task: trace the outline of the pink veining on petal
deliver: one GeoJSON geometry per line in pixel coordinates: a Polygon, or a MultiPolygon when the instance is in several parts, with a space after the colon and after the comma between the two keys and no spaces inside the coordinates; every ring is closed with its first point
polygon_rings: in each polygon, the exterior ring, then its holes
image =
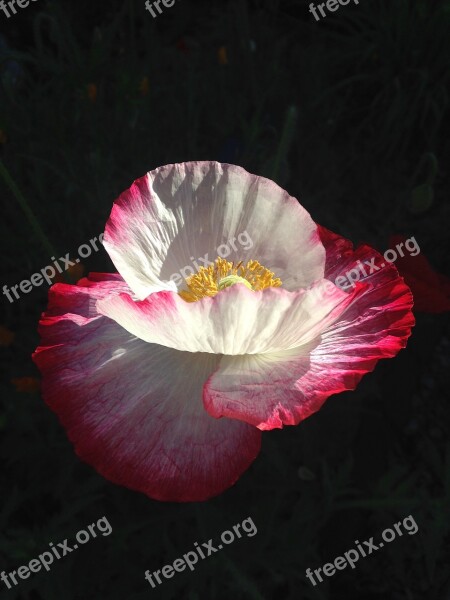
{"type": "MultiPolygon", "coordinates": [[[[325,329],[321,335],[306,346],[273,355],[238,357],[226,357],[204,386],[204,404],[209,413],[214,416],[240,419],[263,430],[268,430],[298,423],[318,410],[330,395],[354,389],[363,375],[373,370],[380,359],[393,357],[405,346],[414,324],[412,309],[413,302],[411,293],[394,267],[390,265],[376,272],[370,279],[370,286],[343,313],[337,321],[325,329]]],[[[327,253],[327,275],[334,278],[357,266],[357,260],[365,261],[375,256],[377,263],[381,264],[382,257],[371,248],[363,246],[353,251],[349,242],[332,233],[329,238],[325,232],[323,240],[327,253]]]]}
{"type": "Polygon", "coordinates": [[[217,365],[219,356],[185,353],[141,341],[109,319],[95,312],[95,299],[123,292],[124,284],[117,278],[84,279],[79,286],[56,285],[51,290],[50,312],[43,316],[40,327],[42,340],[33,357],[43,376],[43,395],[48,405],[56,412],[79,456],[110,481],[144,493],[155,499],[169,501],[201,501],[216,495],[233,485],[256,457],[260,448],[261,434],[256,428],[236,420],[223,419],[217,420],[208,415],[202,404],[202,385],[217,365]]]}

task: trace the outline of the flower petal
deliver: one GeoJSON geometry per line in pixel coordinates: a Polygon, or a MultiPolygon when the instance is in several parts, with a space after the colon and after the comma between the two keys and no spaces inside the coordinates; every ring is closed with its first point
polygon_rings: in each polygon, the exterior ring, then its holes
{"type": "Polygon", "coordinates": [[[185,302],[178,294],[171,292],[152,293],[145,301],[135,302],[126,293],[99,301],[97,305],[98,311],[114,320],[132,334],[149,343],[155,343],[183,351],[235,355],[274,352],[299,346],[314,338],[339,316],[363,290],[363,285],[350,294],[343,291],[330,282],[324,281],[309,289],[296,292],[290,292],[281,288],[269,288],[256,293],[239,283],[223,290],[214,297],[206,297],[194,303],[185,302]]]}
{"type": "Polygon", "coordinates": [[[130,289],[121,276],[117,274],[97,273],[90,273],[88,278],[83,278],[78,281],[76,285],[59,283],[55,284],[50,288],[49,293],[47,312],[44,314],[47,318],[55,316],[60,316],[70,312],[74,319],[82,323],[86,317],[101,317],[96,309],[96,304],[98,300],[107,298],[122,293],[128,294],[132,297],[134,297],[130,289]]]}
{"type": "Polygon", "coordinates": [[[218,494],[233,484],[249,466],[259,452],[262,434],[255,428],[239,421],[224,419],[217,420],[208,415],[202,404],[202,386],[217,366],[219,358],[210,354],[184,353],[144,342],[135,338],[111,320],[92,312],[96,299],[112,293],[111,288],[118,285],[117,294],[123,284],[116,280],[95,282],[84,279],[82,286],[54,286],[51,291],[52,311],[41,320],[42,343],[33,357],[43,375],[43,395],[50,407],[56,412],[79,456],[112,482],[140,491],[155,499],[169,501],[201,501],[218,494]]]}
{"type": "MultiPolygon", "coordinates": [[[[228,356],[223,358],[218,369],[207,382],[204,389],[204,404],[209,413],[217,418],[223,416],[242,420],[264,430],[296,424],[318,410],[330,395],[355,388],[363,375],[373,370],[379,359],[393,357],[404,347],[414,324],[411,293],[393,266],[387,265],[370,276],[371,286],[365,289],[337,320],[306,347],[295,348],[287,352],[250,356],[228,356]]],[[[343,239],[337,240],[333,237],[329,247],[325,242],[325,247],[330,249],[327,274],[336,277],[343,275],[347,270],[358,266],[357,261],[371,260],[374,256],[380,265],[383,257],[365,245],[353,252],[350,243],[343,239]],[[342,268],[338,268],[336,252],[340,248],[342,268]]]]}
{"type": "Polygon", "coordinates": [[[165,289],[176,290],[190,274],[196,272],[198,267],[213,262],[218,255],[231,261],[257,260],[281,278],[286,289],[293,290],[308,286],[323,277],[325,254],[316,226],[307,212],[300,204],[272,181],[251,174],[240,167],[209,161],[167,165],[156,169],[138,180],[118,198],[113,208],[105,230],[104,245],[115,265],[139,299],[144,299],[148,294],[165,289]]]}

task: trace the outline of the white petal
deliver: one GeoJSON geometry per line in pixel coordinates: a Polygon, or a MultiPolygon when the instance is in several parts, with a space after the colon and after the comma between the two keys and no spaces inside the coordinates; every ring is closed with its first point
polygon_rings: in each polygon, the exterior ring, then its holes
{"type": "Polygon", "coordinates": [[[132,187],[121,195],[114,205],[105,231],[104,244],[118,270],[139,299],[143,299],[150,293],[164,289],[179,289],[187,276],[196,272],[199,267],[214,261],[218,255],[236,262],[255,259],[281,278],[285,289],[294,290],[305,287],[322,278],[324,273],[325,252],[315,224],[305,209],[291,196],[270,180],[250,174],[240,167],[208,161],[176,164],[161,167],[136,180],[132,187]]]}
{"type": "Polygon", "coordinates": [[[145,341],[185,351],[233,355],[263,353],[289,349],[308,343],[329,326],[354,300],[360,293],[359,289],[352,294],[348,294],[324,279],[322,284],[311,289],[291,292],[278,288],[268,288],[259,292],[253,292],[240,283],[225,289],[212,298],[206,297],[194,303],[185,302],[178,294],[171,292],[162,292],[150,295],[145,301],[135,302],[126,293],[97,302],[99,312],[113,319],[129,332],[145,341]]]}

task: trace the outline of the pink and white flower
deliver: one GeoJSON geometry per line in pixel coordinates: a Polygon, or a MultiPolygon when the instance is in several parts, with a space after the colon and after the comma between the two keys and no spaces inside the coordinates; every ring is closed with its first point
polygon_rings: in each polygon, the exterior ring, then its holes
{"type": "Polygon", "coordinates": [[[109,480],[164,501],[201,501],[218,494],[235,483],[259,453],[262,431],[295,425],[318,410],[330,395],[354,389],[363,375],[373,370],[378,360],[395,356],[405,345],[413,324],[411,293],[392,264],[378,270],[348,293],[332,283],[360,261],[375,259],[379,265],[383,257],[366,245],[353,250],[349,241],[315,224],[306,210],[274,182],[250,174],[240,167],[212,162],[194,162],[163,166],[144,175],[116,200],[106,226],[104,244],[119,274],[92,274],[74,286],[58,283],[51,288],[48,308],[40,323],[41,343],[33,356],[43,375],[43,396],[57,414],[79,456],[109,480]],[[235,245],[229,256],[201,269],[177,287],[170,275],[191,264],[193,257],[212,256],[216,249],[245,230],[254,244],[246,250],[235,245]]]}

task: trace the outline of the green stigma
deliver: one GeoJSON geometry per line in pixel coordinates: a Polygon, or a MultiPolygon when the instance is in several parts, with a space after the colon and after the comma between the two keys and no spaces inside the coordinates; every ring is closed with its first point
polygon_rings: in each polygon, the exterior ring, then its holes
{"type": "Polygon", "coordinates": [[[242,277],[235,275],[228,275],[220,280],[218,284],[218,289],[221,290],[225,288],[230,287],[238,283],[245,285],[248,289],[253,290],[252,286],[247,280],[242,277]]]}

